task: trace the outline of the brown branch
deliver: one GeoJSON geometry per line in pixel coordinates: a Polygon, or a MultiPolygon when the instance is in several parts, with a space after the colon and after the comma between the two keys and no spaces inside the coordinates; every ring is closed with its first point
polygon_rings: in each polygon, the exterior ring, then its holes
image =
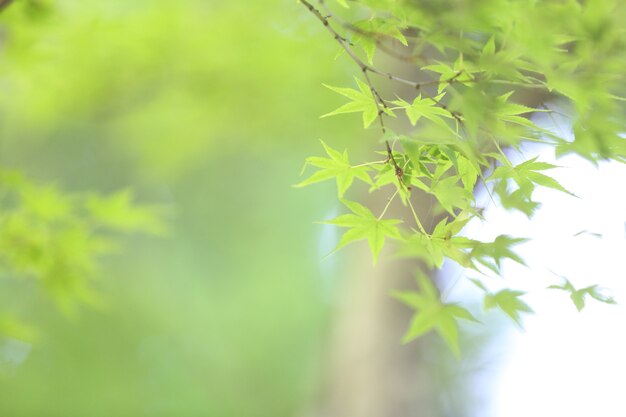
{"type": "Polygon", "coordinates": [[[319,0],[320,5],[323,7],[328,17],[339,23],[343,28],[359,35],[370,39],[374,41],[378,49],[390,56],[404,62],[415,64],[418,58],[425,58],[420,54],[402,54],[386,45],[382,40],[391,38],[387,35],[375,32],[365,30],[333,14],[324,0],[319,0]]]}
{"type": "Polygon", "coordinates": [[[13,0],[0,0],[0,13],[6,9],[9,6],[13,3],[13,0]]]}
{"type": "Polygon", "coordinates": [[[368,67],[346,44],[345,38],[342,37],[330,24],[327,17],[321,14],[319,10],[306,0],[299,0],[312,14],[316,16],[331,34],[334,38],[348,54],[352,59],[360,68],[363,71],[367,71],[368,67]]]}
{"type": "Polygon", "coordinates": [[[376,106],[379,123],[384,136],[386,132],[383,117],[384,112],[383,108],[387,108],[385,101],[383,100],[373,84],[368,74],[368,71],[373,72],[372,68],[365,64],[347,44],[345,38],[340,35],[330,24],[327,16],[322,15],[319,10],[306,0],[299,0],[313,14],[320,20],[326,29],[330,32],[333,37],[348,54],[352,59],[360,68],[369,87],[376,106]]]}
{"type": "MultiPolygon", "coordinates": [[[[371,80],[368,73],[369,72],[382,76],[394,81],[409,85],[420,91],[425,96],[434,102],[438,106],[447,111],[458,123],[463,123],[459,114],[448,109],[448,107],[437,99],[423,92],[421,88],[431,85],[438,85],[442,83],[451,84],[464,72],[459,70],[454,76],[447,80],[441,80],[419,83],[396,76],[390,73],[386,73],[364,63],[349,46],[347,39],[339,34],[332,26],[329,22],[329,16],[324,15],[307,0],[299,0],[319,20],[362,71],[366,82],[370,89],[376,107],[379,124],[384,137],[386,132],[383,116],[388,105],[378,92],[371,80]]],[[[393,164],[396,176],[401,185],[404,185],[403,176],[405,171],[397,164],[388,140],[385,141],[388,155],[388,160],[393,164]]],[[[323,0],[321,0],[321,4],[324,5],[323,0]]]]}

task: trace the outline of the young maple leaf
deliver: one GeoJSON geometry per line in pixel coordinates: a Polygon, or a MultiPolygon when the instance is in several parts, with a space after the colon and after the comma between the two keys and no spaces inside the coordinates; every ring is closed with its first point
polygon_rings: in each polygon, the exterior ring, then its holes
{"type": "Polygon", "coordinates": [[[510,248],[515,245],[526,242],[526,238],[513,238],[506,235],[500,235],[492,242],[487,242],[468,240],[467,245],[472,248],[469,254],[472,259],[485,266],[497,274],[500,274],[501,266],[501,261],[508,258],[525,266],[525,261],[510,248]]]}
{"type": "Polygon", "coordinates": [[[616,304],[616,301],[612,297],[602,294],[598,286],[594,285],[579,289],[576,289],[568,279],[564,278],[564,283],[560,285],[552,285],[547,288],[552,289],[557,289],[569,292],[570,293],[570,297],[578,311],[581,311],[585,306],[585,299],[587,295],[601,302],[609,304],[616,304]]]}
{"type": "Polygon", "coordinates": [[[549,112],[549,110],[532,108],[527,106],[508,101],[513,92],[513,90],[496,98],[495,108],[493,110],[494,114],[498,116],[499,119],[503,121],[524,126],[533,130],[540,131],[547,133],[549,133],[538,126],[529,119],[521,116],[520,115],[524,114],[542,112],[549,112]]]}
{"type": "Polygon", "coordinates": [[[557,190],[572,195],[574,195],[554,179],[537,171],[542,171],[557,168],[557,166],[541,161],[537,162],[537,157],[536,157],[515,166],[510,166],[504,165],[497,168],[491,176],[490,179],[512,178],[517,183],[519,187],[523,187],[527,186],[529,182],[539,185],[557,190]]]}
{"type": "Polygon", "coordinates": [[[520,313],[524,312],[529,313],[535,312],[523,301],[519,297],[525,294],[524,292],[509,289],[505,289],[493,294],[487,293],[484,300],[484,308],[487,310],[497,307],[501,309],[506,314],[519,326],[522,327],[520,313]]]}
{"type": "Polygon", "coordinates": [[[401,42],[404,46],[408,46],[408,42],[401,30],[407,27],[389,18],[370,18],[368,19],[355,22],[354,25],[361,33],[357,32],[353,40],[355,44],[360,44],[366,54],[369,64],[373,64],[373,60],[377,44],[381,36],[393,38],[401,42]]]}
{"type": "Polygon", "coordinates": [[[557,166],[548,163],[537,161],[536,157],[515,166],[509,165],[498,166],[488,180],[497,180],[493,190],[499,196],[502,203],[505,208],[515,208],[525,213],[530,218],[539,204],[531,200],[536,185],[554,189],[568,194],[575,197],[575,195],[566,189],[555,179],[540,172],[546,170],[557,168],[557,166]],[[517,184],[518,188],[511,193],[508,189],[509,178],[517,184]]]}
{"type": "Polygon", "coordinates": [[[471,85],[474,79],[473,73],[477,72],[477,71],[470,62],[464,62],[462,53],[457,60],[450,66],[449,64],[437,61],[437,63],[423,67],[422,69],[432,71],[440,74],[438,89],[438,94],[439,94],[452,83],[471,85]]]}
{"type": "MultiPolygon", "coordinates": [[[[339,114],[362,112],[364,128],[368,128],[378,116],[379,108],[377,105],[371,90],[368,84],[355,77],[359,90],[348,88],[335,87],[324,84],[325,87],[352,100],[332,112],[322,115],[322,118],[339,114]]],[[[384,107],[380,109],[390,116],[395,117],[395,113],[384,107]]]]}
{"type": "Polygon", "coordinates": [[[352,242],[367,239],[373,258],[374,264],[376,264],[380,253],[384,245],[386,238],[401,239],[399,230],[395,225],[402,222],[396,219],[378,219],[369,209],[358,203],[346,200],[342,200],[343,204],[352,211],[352,214],[345,214],[324,223],[350,228],[341,238],[333,252],[352,242]]]}
{"type": "Polygon", "coordinates": [[[443,338],[457,358],[460,354],[458,330],[458,319],[463,319],[471,321],[478,322],[470,312],[464,308],[454,303],[443,303],[440,298],[438,290],[429,278],[423,274],[418,272],[417,279],[421,292],[412,292],[400,291],[392,293],[393,296],[408,306],[415,310],[415,312],[408,330],[403,338],[403,342],[407,343],[433,330],[434,330],[443,338]]]}
{"type": "Polygon", "coordinates": [[[297,184],[293,187],[302,187],[319,182],[335,178],[337,186],[339,199],[342,197],[352,184],[355,177],[369,184],[373,184],[367,172],[368,166],[352,167],[348,158],[347,149],[342,153],[333,149],[321,141],[329,158],[319,157],[310,157],[306,159],[303,171],[309,165],[320,169],[313,174],[308,178],[297,184]]]}
{"type": "Polygon", "coordinates": [[[446,129],[450,129],[443,118],[452,119],[453,117],[450,112],[439,106],[436,104],[441,101],[445,95],[445,93],[443,93],[433,98],[422,98],[421,94],[417,96],[411,104],[402,99],[393,101],[392,103],[404,108],[407,116],[414,127],[419,119],[423,117],[433,122],[446,129]]]}
{"type": "Polygon", "coordinates": [[[454,208],[466,209],[469,208],[472,198],[472,194],[464,188],[459,186],[457,177],[448,177],[436,181],[435,180],[431,186],[430,193],[435,196],[443,208],[448,212],[454,216],[454,208]]]}

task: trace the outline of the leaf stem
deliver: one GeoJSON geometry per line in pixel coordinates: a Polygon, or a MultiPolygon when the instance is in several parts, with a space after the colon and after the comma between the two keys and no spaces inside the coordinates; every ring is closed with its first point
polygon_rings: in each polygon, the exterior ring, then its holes
{"type": "Polygon", "coordinates": [[[407,201],[411,210],[415,221],[418,227],[423,234],[429,238],[431,236],[427,233],[418,217],[413,205],[409,197],[408,199],[407,197],[407,201]]]}
{"type": "Polygon", "coordinates": [[[386,163],[386,160],[383,160],[379,161],[374,161],[351,166],[351,168],[356,168],[373,165],[378,164],[382,164],[386,163]]]}
{"type": "Polygon", "coordinates": [[[501,148],[496,139],[492,135],[492,140],[500,154],[502,155],[507,164],[507,165],[511,166],[511,164],[508,158],[501,148]]]}
{"type": "Polygon", "coordinates": [[[379,214],[378,220],[381,220],[386,213],[391,204],[397,195],[399,191],[400,190],[396,189],[395,193],[390,197],[386,205],[380,215],[379,214]]]}

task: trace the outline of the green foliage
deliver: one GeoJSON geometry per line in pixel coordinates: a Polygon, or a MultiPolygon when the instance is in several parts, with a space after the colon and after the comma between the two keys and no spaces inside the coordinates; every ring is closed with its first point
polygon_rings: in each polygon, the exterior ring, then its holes
{"type": "Polygon", "coordinates": [[[471,248],[470,256],[475,259],[480,264],[487,267],[496,274],[501,274],[501,261],[504,259],[510,259],[524,265],[523,259],[513,252],[511,247],[526,241],[526,239],[520,238],[512,238],[506,235],[500,235],[492,242],[482,242],[469,240],[469,245],[471,248]]]}
{"type": "MultiPolygon", "coordinates": [[[[356,240],[368,239],[375,262],[386,237],[392,238],[398,255],[419,259],[432,269],[441,268],[446,258],[480,273],[503,275],[503,260],[507,259],[524,265],[524,260],[512,250],[527,239],[503,234],[491,242],[482,242],[463,235],[464,226],[473,219],[481,219],[484,207],[479,207],[473,192],[479,183],[505,209],[519,211],[531,218],[541,203],[532,198],[537,185],[575,196],[545,172],[558,168],[535,157],[514,165],[503,150],[518,150],[528,141],[551,147],[557,155],[575,153],[594,162],[604,159],[626,162],[624,110],[626,53],[625,4],[617,0],[586,2],[547,0],[483,0],[472,2],[461,0],[410,2],[387,0],[365,0],[341,4],[345,8],[336,10],[320,1],[320,8],[306,0],[300,0],[327,29],[363,77],[357,80],[358,89],[326,86],[352,101],[322,117],[361,112],[365,129],[378,122],[385,160],[366,162],[351,166],[346,155],[325,148],[331,159],[308,159],[306,163],[321,169],[299,186],[336,177],[340,198],[349,193],[354,176],[372,184],[369,192],[394,192],[387,206],[398,196],[406,208],[406,216],[386,217],[387,209],[378,217],[356,202],[344,202],[353,213],[328,222],[349,229],[336,249],[356,240]],[[574,133],[573,139],[563,135],[562,129],[535,124],[536,115],[557,113],[568,118],[574,133]],[[382,53],[399,61],[411,78],[380,70],[377,66],[382,53]],[[421,219],[415,206],[427,194],[438,203],[429,218],[421,219]],[[390,88],[381,89],[376,78],[384,79],[390,88]],[[392,132],[384,121],[395,118],[392,132]],[[430,231],[424,224],[437,224],[430,231]]],[[[458,348],[456,318],[468,318],[464,310],[442,303],[432,284],[424,277],[419,278],[421,293],[396,293],[397,297],[418,311],[404,340],[411,340],[435,328],[456,353],[458,348]]],[[[508,288],[491,294],[477,281],[485,293],[484,308],[499,308],[521,327],[522,314],[533,311],[520,297],[525,293],[508,288]]],[[[577,308],[581,309],[586,295],[611,303],[612,299],[601,296],[594,285],[577,291],[569,283],[554,287],[570,292],[577,308]]]]}
{"type": "MultiPolygon", "coordinates": [[[[356,80],[359,90],[355,90],[350,88],[341,88],[325,85],[327,88],[352,100],[351,102],[345,104],[333,111],[320,117],[326,117],[341,114],[362,112],[363,124],[365,128],[369,127],[376,119],[379,111],[376,102],[368,85],[357,78],[354,80],[356,80]]],[[[393,112],[385,109],[387,115],[395,116],[393,112]]]]}
{"type": "Polygon", "coordinates": [[[514,321],[521,329],[522,326],[521,313],[533,313],[533,311],[520,297],[526,294],[521,291],[506,289],[501,290],[495,293],[490,292],[480,280],[474,279],[469,280],[484,292],[483,306],[485,310],[490,310],[494,308],[498,308],[514,321]]]}
{"type": "Polygon", "coordinates": [[[521,320],[520,313],[532,313],[533,311],[526,303],[518,298],[526,293],[520,291],[516,291],[508,289],[504,289],[494,294],[488,294],[485,296],[484,303],[485,309],[490,309],[496,307],[498,307],[521,327],[521,320]]]}
{"type": "Polygon", "coordinates": [[[317,157],[310,157],[306,160],[303,172],[309,165],[320,169],[311,176],[303,181],[294,186],[301,187],[330,179],[335,179],[337,184],[338,196],[341,199],[353,183],[355,177],[369,184],[373,184],[369,176],[367,167],[363,166],[359,167],[351,167],[348,157],[347,150],[341,153],[331,148],[322,141],[322,144],[329,158],[317,157]]]}
{"type": "Polygon", "coordinates": [[[408,46],[408,41],[400,29],[405,29],[399,22],[388,18],[379,18],[375,17],[369,19],[353,22],[357,32],[352,42],[361,46],[367,57],[367,61],[371,64],[373,63],[377,40],[387,37],[398,40],[403,45],[408,46]]]}
{"type": "Polygon", "coordinates": [[[568,292],[573,303],[578,311],[580,311],[585,307],[586,297],[587,295],[598,301],[608,304],[615,304],[616,302],[613,298],[602,293],[597,285],[588,286],[577,290],[568,279],[564,278],[564,283],[559,285],[552,285],[547,288],[562,290],[568,292]]]}
{"type": "Polygon", "coordinates": [[[450,112],[436,105],[444,98],[445,92],[433,98],[422,98],[421,94],[416,97],[411,104],[403,100],[398,100],[391,102],[406,111],[406,115],[413,126],[423,117],[444,127],[448,127],[445,118],[452,119],[450,112]]]}
{"type": "MultiPolygon", "coordinates": [[[[328,311],[308,240],[293,237],[310,235],[314,217],[324,203],[300,193],[285,195],[285,188],[302,157],[315,150],[303,137],[352,137],[362,126],[315,119],[340,99],[319,84],[343,85],[335,65],[322,65],[318,57],[334,53],[336,45],[314,39],[315,35],[297,16],[300,6],[291,1],[208,2],[204,0],[161,1],[89,0],[13,0],[0,14],[2,64],[0,68],[0,168],[20,171],[37,190],[29,195],[35,199],[52,187],[70,207],[76,220],[85,222],[90,236],[106,245],[92,260],[94,271],[82,277],[92,297],[89,306],[76,297],[71,303],[78,314],[69,318],[57,312],[56,299],[39,278],[14,272],[4,263],[0,283],[0,416],[51,415],[105,417],[116,415],[294,415],[313,394],[319,375],[319,356],[313,348],[328,311]],[[130,207],[153,212],[153,204],[168,207],[168,229],[173,230],[165,239],[131,231],[141,224],[158,234],[161,229],[133,214],[124,221],[125,189],[133,189],[130,207]],[[89,200],[105,200],[116,212],[87,214],[89,200]],[[282,375],[269,382],[266,375],[282,375]]],[[[6,191],[12,196],[0,206],[0,217],[11,209],[18,193],[6,191]]],[[[27,234],[40,225],[22,228],[27,234]]],[[[335,139],[326,142],[340,148],[335,139]]]]}
{"type": "Polygon", "coordinates": [[[460,319],[478,322],[470,312],[464,308],[454,303],[445,303],[440,300],[440,296],[438,291],[429,278],[418,271],[416,275],[421,292],[394,292],[394,297],[413,309],[415,313],[408,330],[403,339],[404,344],[411,341],[433,330],[435,330],[445,341],[452,351],[456,356],[460,355],[459,341],[458,320],[460,319]]]}
{"type": "Polygon", "coordinates": [[[352,242],[367,239],[371,252],[375,264],[384,245],[386,238],[391,238],[400,239],[399,229],[395,226],[402,221],[395,219],[389,219],[383,220],[379,217],[374,216],[370,210],[358,203],[346,200],[342,200],[343,203],[353,214],[346,214],[325,222],[336,226],[350,228],[343,236],[334,251],[352,242]]]}
{"type": "Polygon", "coordinates": [[[491,176],[489,180],[494,180],[495,184],[493,189],[500,199],[504,207],[517,209],[523,212],[530,218],[539,204],[532,200],[532,194],[536,185],[547,187],[573,195],[552,178],[539,172],[545,170],[556,168],[554,165],[543,162],[536,162],[537,157],[513,167],[509,164],[498,167],[491,176]],[[508,184],[512,181],[519,187],[513,191],[509,191],[508,184]]]}
{"type": "MultiPolygon", "coordinates": [[[[101,301],[92,288],[92,282],[98,273],[98,261],[101,256],[115,250],[120,244],[117,234],[131,232],[164,233],[164,226],[156,209],[133,204],[128,190],[107,196],[94,194],[82,195],[63,192],[54,186],[37,184],[14,172],[1,172],[0,177],[2,192],[0,196],[0,275],[6,278],[19,279],[33,279],[48,293],[65,313],[72,314],[79,303],[97,304],[101,301]]],[[[0,330],[17,337],[30,334],[16,321],[10,326],[7,318],[0,330]]]]}

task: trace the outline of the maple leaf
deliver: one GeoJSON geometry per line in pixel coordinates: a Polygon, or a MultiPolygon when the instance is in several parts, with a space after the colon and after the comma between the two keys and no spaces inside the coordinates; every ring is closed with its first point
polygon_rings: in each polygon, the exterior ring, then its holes
{"type": "Polygon", "coordinates": [[[537,162],[538,156],[515,166],[505,165],[498,167],[491,176],[492,179],[507,178],[511,178],[521,187],[527,185],[527,181],[530,181],[536,184],[561,191],[568,194],[573,195],[554,179],[537,171],[542,171],[557,168],[557,166],[541,161],[537,162]]]}
{"type": "Polygon", "coordinates": [[[458,319],[461,319],[478,322],[468,310],[454,303],[445,303],[441,301],[438,290],[429,278],[419,271],[416,276],[421,292],[396,291],[392,293],[395,298],[415,310],[410,326],[403,338],[403,343],[407,343],[433,330],[441,336],[456,356],[460,355],[458,328],[458,319]]]}
{"type": "Polygon", "coordinates": [[[525,292],[508,289],[504,289],[494,294],[487,293],[484,300],[484,308],[487,310],[497,307],[499,308],[513,320],[518,326],[522,327],[520,313],[531,313],[535,312],[524,302],[519,298],[526,293],[525,292]]]}
{"type": "Polygon", "coordinates": [[[444,119],[452,119],[453,117],[450,112],[436,105],[444,97],[445,93],[443,93],[433,98],[427,97],[423,99],[421,94],[415,98],[412,104],[402,99],[393,101],[392,103],[404,109],[409,120],[414,127],[418,120],[423,117],[445,128],[450,129],[450,128],[444,119]]]}
{"type": "Polygon", "coordinates": [[[500,274],[502,260],[508,258],[525,266],[524,260],[511,249],[512,246],[528,241],[524,238],[515,238],[505,235],[500,235],[492,242],[485,242],[467,239],[468,245],[472,248],[469,255],[472,259],[485,266],[496,273],[500,274]]]}
{"type": "MultiPolygon", "coordinates": [[[[362,112],[363,122],[365,128],[369,127],[378,116],[379,108],[377,105],[371,90],[368,84],[355,77],[359,90],[345,88],[335,87],[324,84],[325,87],[352,100],[333,111],[321,116],[322,118],[340,114],[362,112]]],[[[390,116],[395,117],[395,113],[384,107],[380,109],[390,116]]]]}
{"type": "Polygon", "coordinates": [[[494,191],[500,198],[502,203],[505,208],[516,208],[523,212],[530,218],[538,206],[538,203],[532,201],[532,194],[536,185],[554,189],[573,196],[576,196],[566,189],[555,179],[540,172],[546,170],[557,168],[557,166],[544,162],[538,162],[536,157],[515,166],[508,164],[502,165],[495,169],[489,180],[496,180],[498,181],[494,187],[494,191]],[[518,188],[510,193],[508,189],[508,183],[510,179],[517,184],[518,188]]]}
{"type": "Polygon", "coordinates": [[[358,28],[362,33],[357,32],[357,36],[354,39],[354,43],[360,44],[367,56],[368,62],[372,65],[377,43],[381,36],[391,37],[396,39],[405,46],[408,46],[408,42],[404,35],[400,29],[404,29],[405,27],[397,22],[381,18],[370,18],[370,19],[358,21],[354,23],[354,26],[358,28]]]}
{"type": "Polygon", "coordinates": [[[341,199],[352,184],[355,178],[357,178],[369,184],[373,184],[368,174],[368,166],[352,167],[348,158],[347,149],[342,153],[333,149],[321,141],[322,144],[329,158],[319,157],[310,157],[306,159],[303,172],[309,165],[320,169],[313,174],[308,178],[297,184],[293,187],[302,187],[319,182],[335,178],[339,197],[341,199]]]}
{"type": "Polygon", "coordinates": [[[472,64],[463,62],[462,54],[458,59],[454,62],[452,66],[439,61],[435,64],[423,67],[422,69],[432,71],[440,74],[438,89],[438,94],[439,94],[452,83],[470,85],[475,77],[471,75],[477,71],[472,68],[472,64]]]}
{"type": "Polygon", "coordinates": [[[511,91],[495,98],[495,106],[493,112],[498,118],[500,120],[529,128],[529,129],[546,133],[552,133],[541,128],[534,123],[529,118],[520,116],[524,114],[542,112],[548,112],[551,110],[541,109],[537,109],[508,101],[510,97],[515,91],[511,91]]]}
{"type": "Polygon", "coordinates": [[[472,200],[472,194],[465,188],[458,186],[458,177],[451,176],[433,182],[429,192],[435,196],[443,208],[451,214],[455,216],[454,208],[467,208],[470,204],[472,200]]]}
{"type": "Polygon", "coordinates": [[[374,264],[378,262],[378,257],[384,245],[386,238],[400,239],[401,237],[398,228],[394,226],[402,222],[396,219],[379,219],[366,207],[358,203],[346,200],[342,200],[343,203],[353,214],[345,214],[324,223],[336,225],[336,226],[350,228],[343,235],[333,252],[352,242],[362,240],[367,240],[373,257],[374,264]]]}
{"type": "Polygon", "coordinates": [[[570,298],[579,312],[585,307],[585,299],[587,295],[601,302],[609,304],[616,304],[616,301],[612,297],[602,294],[598,286],[594,285],[579,289],[576,289],[568,279],[564,278],[564,283],[560,285],[552,285],[547,288],[552,289],[559,289],[570,293],[570,298]]]}

